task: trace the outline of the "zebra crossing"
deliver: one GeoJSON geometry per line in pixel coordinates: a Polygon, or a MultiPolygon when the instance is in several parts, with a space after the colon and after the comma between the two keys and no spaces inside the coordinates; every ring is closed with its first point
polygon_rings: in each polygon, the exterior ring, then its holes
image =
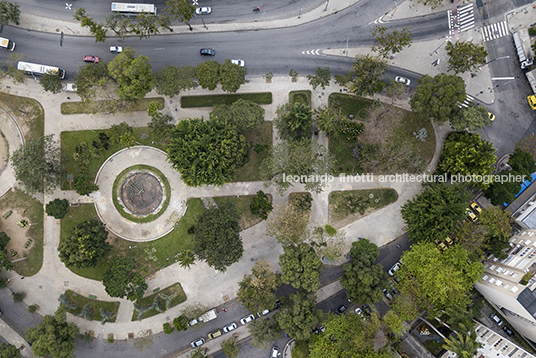
{"type": "Polygon", "coordinates": [[[475,98],[469,95],[467,95],[466,98],[463,103],[459,104],[458,105],[459,108],[465,107],[466,108],[473,103],[475,98]]]}
{"type": "Polygon", "coordinates": [[[485,42],[500,38],[509,34],[506,21],[501,21],[503,22],[496,23],[481,27],[481,34],[484,42],[485,42]]]}
{"type": "Polygon", "coordinates": [[[454,11],[448,10],[449,30],[449,35],[452,35],[457,28],[459,32],[467,31],[475,26],[475,19],[474,8],[473,4],[468,4],[458,8],[454,11]]]}

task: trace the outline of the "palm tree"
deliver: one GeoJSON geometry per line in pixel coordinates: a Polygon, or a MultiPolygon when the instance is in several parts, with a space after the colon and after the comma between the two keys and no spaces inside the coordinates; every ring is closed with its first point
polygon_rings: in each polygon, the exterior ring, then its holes
{"type": "Polygon", "coordinates": [[[476,333],[473,327],[469,331],[463,323],[459,324],[461,332],[466,330],[467,334],[458,333],[450,339],[445,338],[446,344],[443,345],[443,348],[449,351],[456,353],[457,358],[472,358],[476,354],[478,349],[483,345],[476,341],[476,333]]]}
{"type": "Polygon", "coordinates": [[[195,260],[195,253],[191,250],[186,250],[180,253],[179,253],[178,257],[179,265],[184,268],[190,268],[190,266],[194,264],[195,260]]]}
{"type": "Polygon", "coordinates": [[[336,133],[337,127],[338,122],[342,120],[343,118],[340,108],[336,109],[332,107],[327,106],[323,106],[315,109],[316,119],[316,123],[318,127],[321,131],[325,132],[328,137],[336,133]]]}
{"type": "Polygon", "coordinates": [[[472,320],[473,314],[472,310],[470,309],[467,311],[462,308],[463,307],[458,306],[454,306],[446,310],[445,312],[449,317],[446,322],[450,325],[451,329],[464,334],[468,332],[474,325],[474,321],[472,320]]]}

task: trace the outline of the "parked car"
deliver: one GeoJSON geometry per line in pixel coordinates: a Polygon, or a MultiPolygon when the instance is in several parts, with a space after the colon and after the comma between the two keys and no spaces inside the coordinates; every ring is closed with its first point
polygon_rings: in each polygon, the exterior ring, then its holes
{"type": "Polygon", "coordinates": [[[230,324],[224,327],[223,328],[223,332],[226,333],[227,333],[237,328],[237,324],[233,322],[233,323],[230,324]]]}
{"type": "Polygon", "coordinates": [[[342,314],[346,309],[348,307],[344,304],[342,304],[342,305],[338,307],[336,311],[337,311],[338,314],[342,314]]]}
{"type": "Polygon", "coordinates": [[[396,286],[393,282],[389,281],[389,284],[393,293],[396,294],[400,293],[399,292],[396,288],[396,286]]]}
{"type": "Polygon", "coordinates": [[[388,273],[390,276],[394,276],[394,274],[398,269],[399,271],[401,263],[400,262],[396,262],[398,263],[395,263],[392,267],[388,272],[388,273]]]}
{"type": "Polygon", "coordinates": [[[275,346],[273,346],[271,352],[271,356],[269,357],[273,358],[276,358],[279,354],[279,348],[275,346]]]}
{"type": "Polygon", "coordinates": [[[371,310],[369,306],[367,305],[363,305],[363,311],[368,315],[372,314],[371,313],[371,310]]]}
{"type": "Polygon", "coordinates": [[[277,300],[274,305],[274,309],[278,309],[282,304],[282,301],[278,300],[277,300]]]}
{"type": "Polygon", "coordinates": [[[477,216],[473,213],[473,211],[468,208],[466,208],[466,214],[468,218],[472,221],[476,221],[477,220],[477,216]]]}
{"type": "Polygon", "coordinates": [[[209,339],[213,339],[222,335],[222,331],[219,329],[217,329],[213,331],[209,333],[208,332],[208,337],[209,339]]]}
{"type": "Polygon", "coordinates": [[[241,319],[240,318],[240,322],[243,326],[244,325],[250,322],[256,318],[251,314],[250,315],[246,316],[241,319]]]}
{"type": "Polygon", "coordinates": [[[91,56],[87,55],[83,57],[83,61],[85,62],[98,63],[100,59],[96,56],[91,56]]]}
{"type": "Polygon", "coordinates": [[[383,289],[382,291],[386,298],[390,300],[394,299],[393,298],[389,291],[387,289],[383,289]]]}
{"type": "Polygon", "coordinates": [[[491,319],[499,326],[501,326],[503,323],[501,319],[494,313],[493,312],[490,316],[491,319]]]}
{"type": "Polygon", "coordinates": [[[193,319],[188,322],[188,326],[191,327],[197,324],[198,322],[198,320],[194,318],[195,319],[193,319]]]}
{"type": "Polygon", "coordinates": [[[200,338],[190,343],[192,348],[196,348],[204,344],[205,343],[205,339],[204,338],[200,338]]]}
{"type": "Polygon", "coordinates": [[[200,54],[203,56],[215,56],[215,50],[211,48],[205,48],[200,50],[200,54]]]}
{"type": "Polygon", "coordinates": [[[478,214],[482,212],[482,210],[480,206],[474,202],[471,202],[470,204],[470,208],[476,213],[478,214]]]}
{"type": "Polygon", "coordinates": [[[365,316],[361,308],[359,308],[359,307],[355,309],[355,314],[359,315],[362,319],[365,319],[365,316]]]}
{"type": "Polygon", "coordinates": [[[496,117],[495,116],[493,113],[489,112],[488,113],[489,119],[490,121],[494,121],[496,117]]]}
{"type": "Polygon", "coordinates": [[[257,315],[259,317],[261,317],[266,315],[271,312],[269,311],[271,310],[266,309],[261,312],[258,312],[257,315]]]}
{"type": "Polygon", "coordinates": [[[448,243],[446,244],[450,246],[453,245],[454,242],[453,241],[450,237],[447,236],[445,239],[445,242],[448,243]]]}
{"type": "Polygon", "coordinates": [[[405,84],[406,86],[410,86],[411,82],[410,80],[404,77],[398,76],[396,76],[395,79],[396,82],[405,84]]]}
{"type": "Polygon", "coordinates": [[[325,332],[326,329],[325,326],[320,326],[320,328],[319,328],[321,332],[325,332]]]}
{"type": "Polygon", "coordinates": [[[237,65],[241,67],[245,67],[245,61],[240,59],[236,60],[231,60],[231,63],[237,65]]]}
{"type": "Polygon", "coordinates": [[[197,15],[206,15],[211,13],[211,7],[201,7],[196,9],[195,11],[197,15]]]}
{"type": "Polygon", "coordinates": [[[401,281],[399,277],[395,274],[394,276],[393,274],[393,279],[398,283],[401,281]]]}
{"type": "Polygon", "coordinates": [[[320,330],[318,328],[314,328],[312,331],[313,333],[318,334],[320,333],[320,330]]]}
{"type": "Polygon", "coordinates": [[[112,53],[121,53],[123,50],[124,49],[120,46],[110,46],[109,51],[112,53]]]}
{"type": "Polygon", "coordinates": [[[441,251],[443,251],[447,248],[445,244],[442,242],[438,240],[433,241],[435,242],[435,243],[441,251]]]}
{"type": "Polygon", "coordinates": [[[515,335],[513,331],[507,326],[505,326],[504,325],[503,330],[509,337],[514,337],[515,335]]]}

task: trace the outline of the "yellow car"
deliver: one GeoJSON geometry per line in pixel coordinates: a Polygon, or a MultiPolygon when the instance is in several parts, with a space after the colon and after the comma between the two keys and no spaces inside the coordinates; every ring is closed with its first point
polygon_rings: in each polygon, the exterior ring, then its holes
{"type": "Polygon", "coordinates": [[[448,243],[446,244],[450,246],[453,245],[453,240],[449,237],[447,236],[445,240],[445,242],[448,243]]]}
{"type": "Polygon", "coordinates": [[[489,112],[488,113],[489,119],[490,121],[494,121],[496,117],[495,116],[493,113],[489,112]]]}
{"type": "Polygon", "coordinates": [[[473,211],[474,212],[478,214],[482,212],[482,210],[480,206],[474,202],[473,201],[470,205],[470,207],[473,211]]]}
{"type": "Polygon", "coordinates": [[[436,245],[438,246],[441,251],[444,251],[447,247],[444,243],[439,241],[440,240],[435,240],[436,245]]]}
{"type": "Polygon", "coordinates": [[[466,214],[468,218],[472,221],[476,221],[477,220],[477,216],[468,208],[466,208],[466,214]]]}

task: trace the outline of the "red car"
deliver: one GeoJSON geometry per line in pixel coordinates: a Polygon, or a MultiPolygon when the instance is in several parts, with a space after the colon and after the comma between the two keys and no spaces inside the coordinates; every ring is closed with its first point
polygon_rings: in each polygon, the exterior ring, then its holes
{"type": "Polygon", "coordinates": [[[84,56],[83,59],[84,62],[88,62],[95,63],[99,62],[100,58],[96,56],[92,56],[86,55],[88,56],[84,56]]]}

